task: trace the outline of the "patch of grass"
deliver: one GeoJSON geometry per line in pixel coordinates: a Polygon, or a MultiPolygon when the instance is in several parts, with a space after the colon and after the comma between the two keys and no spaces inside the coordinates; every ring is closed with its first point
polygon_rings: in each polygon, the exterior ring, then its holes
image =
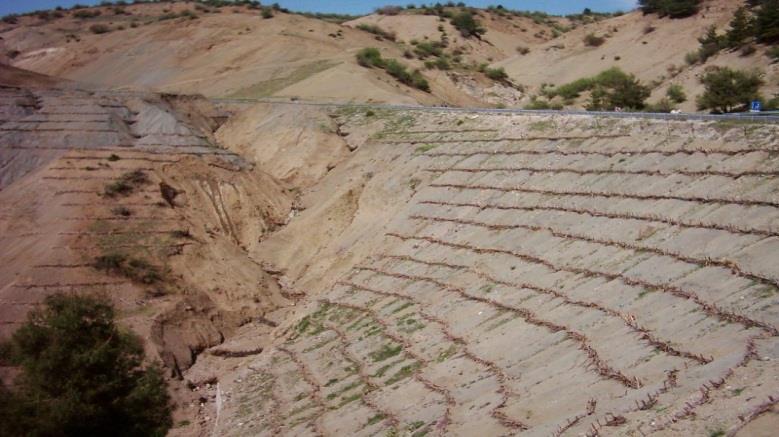
{"type": "Polygon", "coordinates": [[[489,78],[495,81],[508,81],[508,75],[503,67],[497,68],[486,68],[483,73],[489,78]]]}
{"type": "Polygon", "coordinates": [[[410,423],[407,428],[410,431],[414,431],[425,425],[425,422],[421,421],[415,421],[411,423],[410,423]]]}
{"type": "Polygon", "coordinates": [[[384,414],[380,413],[373,416],[366,422],[365,426],[371,426],[384,420],[386,416],[384,414]]]}
{"type": "Polygon", "coordinates": [[[440,352],[436,358],[436,362],[440,363],[445,361],[451,357],[457,352],[458,348],[454,345],[450,345],[449,348],[446,349],[440,352]]]}
{"type": "Polygon", "coordinates": [[[415,153],[420,154],[425,153],[437,147],[439,145],[433,144],[425,144],[416,148],[415,153]]]}
{"type": "Polygon", "coordinates": [[[549,130],[553,128],[554,128],[554,122],[550,120],[546,120],[542,121],[539,121],[531,123],[528,127],[529,130],[534,131],[540,131],[549,130]]]}
{"type": "Polygon", "coordinates": [[[408,301],[406,302],[405,302],[397,308],[392,311],[391,314],[395,314],[401,311],[414,305],[413,304],[413,303],[409,301],[408,301]]]}
{"type": "Polygon", "coordinates": [[[160,282],[163,278],[159,268],[155,266],[143,259],[130,257],[126,255],[117,253],[98,256],[94,261],[92,265],[95,269],[125,277],[135,282],[148,285],[154,284],[160,282]]]}
{"type": "Polygon", "coordinates": [[[375,362],[380,362],[397,355],[401,352],[403,346],[399,345],[393,346],[388,344],[384,344],[378,351],[372,351],[369,355],[373,360],[375,362]]]}
{"type": "Polygon", "coordinates": [[[495,286],[494,284],[486,284],[480,288],[480,292],[481,291],[485,293],[489,293],[492,292],[495,286]]]}
{"type": "Polygon", "coordinates": [[[724,430],[720,428],[713,430],[709,431],[708,436],[711,437],[721,437],[726,435],[726,434],[725,430],[724,430]]]}
{"type": "Polygon", "coordinates": [[[605,42],[605,38],[601,36],[598,36],[593,33],[590,33],[585,36],[584,40],[583,40],[586,46],[593,47],[598,47],[604,44],[605,42]]]}
{"type": "Polygon", "coordinates": [[[119,161],[121,158],[117,155],[112,153],[107,159],[107,160],[112,162],[119,161]]]}
{"type": "Polygon", "coordinates": [[[421,367],[421,364],[417,362],[409,365],[404,366],[397,372],[388,379],[385,384],[388,386],[396,383],[402,380],[411,376],[415,371],[421,367]]]}

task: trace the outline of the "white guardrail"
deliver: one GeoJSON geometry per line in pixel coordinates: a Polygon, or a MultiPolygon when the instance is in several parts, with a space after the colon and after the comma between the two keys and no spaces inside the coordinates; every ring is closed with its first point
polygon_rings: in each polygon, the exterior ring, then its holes
{"type": "Polygon", "coordinates": [[[693,120],[716,121],[734,120],[761,123],[779,123],[779,112],[755,113],[711,114],[687,113],[674,113],[625,112],[571,110],[533,110],[509,108],[502,109],[494,108],[476,108],[436,106],[379,104],[324,102],[316,102],[296,100],[288,100],[252,98],[213,98],[209,100],[217,103],[254,104],[258,103],[296,105],[327,107],[346,107],[370,109],[404,110],[411,111],[437,111],[471,113],[508,114],[543,115],[569,115],[626,118],[641,118],[667,120],[693,120]]]}

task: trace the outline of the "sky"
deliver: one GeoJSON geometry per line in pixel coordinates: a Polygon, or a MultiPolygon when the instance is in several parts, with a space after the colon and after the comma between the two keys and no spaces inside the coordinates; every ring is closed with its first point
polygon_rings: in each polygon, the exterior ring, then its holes
{"type": "MultiPolygon", "coordinates": [[[[500,4],[508,8],[522,10],[536,10],[543,11],[553,14],[567,14],[580,12],[587,7],[595,11],[610,12],[618,10],[628,11],[636,6],[636,0],[473,0],[465,2],[470,6],[483,7],[500,4]]],[[[284,7],[297,11],[322,12],[331,12],[355,14],[364,14],[369,13],[378,7],[390,4],[403,4],[414,3],[418,5],[424,3],[431,4],[437,1],[420,1],[406,0],[402,1],[382,0],[276,0],[284,7]]],[[[77,3],[84,4],[98,4],[100,0],[0,0],[0,15],[27,12],[42,9],[51,9],[57,6],[69,7],[77,3]]],[[[273,3],[269,0],[263,3],[273,3]]]]}

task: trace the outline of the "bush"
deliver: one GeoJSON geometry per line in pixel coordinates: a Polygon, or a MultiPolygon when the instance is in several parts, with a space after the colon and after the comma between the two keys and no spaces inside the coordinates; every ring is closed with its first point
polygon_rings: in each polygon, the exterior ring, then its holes
{"type": "Polygon", "coordinates": [[[682,18],[691,16],[697,14],[700,8],[701,0],[639,0],[638,2],[641,10],[646,14],[652,13],[656,13],[661,17],[667,16],[671,18],[682,18]]]}
{"type": "Polygon", "coordinates": [[[706,91],[697,100],[698,108],[702,110],[708,109],[720,113],[726,113],[745,110],[751,101],[759,98],[759,89],[763,82],[758,73],[735,70],[725,67],[710,69],[701,79],[706,91]]]}
{"type": "Polygon", "coordinates": [[[162,280],[162,275],[157,267],[142,259],[128,257],[122,254],[113,253],[111,254],[98,256],[94,261],[92,265],[95,269],[127,278],[134,282],[147,285],[154,284],[162,280]]]}
{"type": "Polygon", "coordinates": [[[263,19],[268,19],[273,18],[274,14],[272,9],[268,7],[263,7],[262,10],[261,15],[263,19]]]}
{"type": "Polygon", "coordinates": [[[101,12],[99,10],[79,9],[73,12],[73,16],[74,18],[85,19],[93,18],[101,15],[101,12]]]}
{"type": "Polygon", "coordinates": [[[774,62],[779,61],[779,46],[775,47],[773,47],[768,49],[766,52],[766,56],[767,56],[773,60],[774,62]]]}
{"type": "Polygon", "coordinates": [[[378,49],[374,48],[364,48],[357,53],[356,57],[358,62],[361,66],[371,68],[371,67],[384,68],[384,62],[380,53],[378,49]]]}
{"type": "Polygon", "coordinates": [[[100,24],[96,24],[89,27],[90,31],[95,34],[100,34],[109,33],[111,30],[108,26],[100,24]]]}
{"type": "Polygon", "coordinates": [[[396,41],[396,34],[385,30],[376,25],[368,24],[360,24],[356,26],[356,28],[363,31],[368,32],[381,37],[388,40],[392,41],[396,41]]]}
{"type": "Polygon", "coordinates": [[[668,89],[666,93],[667,98],[671,101],[678,104],[682,103],[687,101],[687,97],[682,86],[678,84],[672,84],[668,89]]]}
{"type": "Polygon", "coordinates": [[[171,409],[161,370],[156,366],[142,367],[144,353],[140,339],[116,327],[114,309],[106,299],[94,297],[57,294],[47,297],[42,308],[31,311],[27,320],[2,347],[4,361],[19,367],[21,374],[16,378],[13,392],[0,385],[0,435],[73,435],[164,436],[171,427],[171,409]]]}
{"type": "Polygon", "coordinates": [[[414,48],[414,53],[418,55],[420,59],[423,59],[432,56],[438,57],[443,55],[443,47],[442,43],[438,42],[431,42],[423,41],[416,44],[414,48]]]}
{"type": "Polygon", "coordinates": [[[508,80],[508,75],[502,66],[498,68],[489,68],[485,69],[484,74],[489,78],[496,81],[504,81],[508,80]]]}
{"type": "Polygon", "coordinates": [[[486,32],[486,31],[470,12],[464,11],[456,15],[451,19],[451,23],[461,34],[464,38],[468,38],[472,36],[478,38],[486,32]]]}
{"type": "Polygon", "coordinates": [[[569,103],[586,91],[591,91],[590,101],[586,108],[590,110],[613,110],[617,108],[639,110],[645,108],[645,100],[650,96],[650,90],[631,74],[628,74],[615,67],[604,71],[593,77],[580,79],[553,89],[544,88],[542,92],[549,98],[560,96],[569,103]]]}
{"type": "Polygon", "coordinates": [[[592,33],[590,33],[585,36],[584,41],[585,45],[588,46],[593,47],[597,47],[603,45],[605,42],[605,38],[601,36],[597,36],[592,33]]]}
{"type": "Polygon", "coordinates": [[[375,67],[384,69],[392,76],[402,83],[426,92],[430,91],[429,84],[422,74],[417,69],[410,73],[405,65],[394,59],[383,59],[378,49],[374,48],[364,48],[358,52],[356,56],[359,64],[369,68],[375,67]]]}

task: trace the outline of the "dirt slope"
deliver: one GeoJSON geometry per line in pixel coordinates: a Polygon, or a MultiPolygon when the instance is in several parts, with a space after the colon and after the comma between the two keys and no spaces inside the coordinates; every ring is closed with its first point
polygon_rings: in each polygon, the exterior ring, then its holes
{"type": "Polygon", "coordinates": [[[776,359],[779,275],[775,269],[779,220],[776,126],[564,117],[490,116],[474,114],[384,112],[367,116],[364,110],[343,110],[336,119],[345,140],[356,151],[301,197],[302,210],[286,227],[263,241],[253,253],[274,265],[297,292],[307,294],[296,316],[274,330],[275,341],[260,356],[237,359],[235,376],[220,375],[216,433],[231,435],[377,435],[385,432],[460,435],[484,434],[579,435],[594,429],[605,435],[643,433],[699,435],[731,430],[742,435],[766,435],[779,421],[773,406],[779,401],[776,359]]]}

